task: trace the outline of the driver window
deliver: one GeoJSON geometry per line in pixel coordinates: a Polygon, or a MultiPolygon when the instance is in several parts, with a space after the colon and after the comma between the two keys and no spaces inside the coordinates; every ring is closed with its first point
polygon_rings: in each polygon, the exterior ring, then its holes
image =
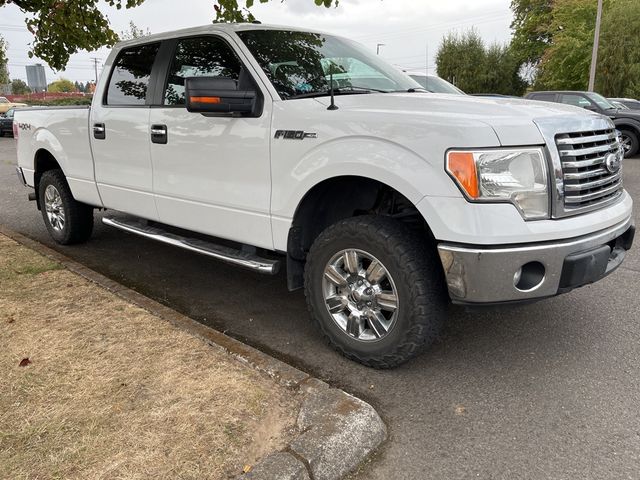
{"type": "Polygon", "coordinates": [[[222,39],[211,36],[182,39],[178,42],[169,72],[164,98],[164,105],[185,105],[185,94],[184,79],[188,77],[211,76],[228,77],[238,82],[242,66],[240,61],[232,49],[222,39]]]}

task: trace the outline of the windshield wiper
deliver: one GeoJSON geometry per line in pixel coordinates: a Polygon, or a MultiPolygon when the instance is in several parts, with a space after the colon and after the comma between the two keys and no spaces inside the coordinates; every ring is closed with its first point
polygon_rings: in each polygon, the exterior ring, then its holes
{"type": "MultiPolygon", "coordinates": [[[[391,93],[392,91],[367,87],[349,85],[342,87],[334,88],[334,95],[366,94],[371,93],[391,93]]],[[[325,90],[299,94],[287,97],[287,100],[292,99],[311,98],[331,95],[330,94],[330,89],[325,90]]]]}

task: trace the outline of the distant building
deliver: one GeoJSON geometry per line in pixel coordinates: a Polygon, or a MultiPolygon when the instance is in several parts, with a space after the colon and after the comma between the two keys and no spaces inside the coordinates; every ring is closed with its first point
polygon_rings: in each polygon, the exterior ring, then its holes
{"type": "Polygon", "coordinates": [[[47,90],[47,84],[44,66],[42,64],[26,65],[27,81],[28,85],[33,93],[38,93],[43,92],[47,90]]]}

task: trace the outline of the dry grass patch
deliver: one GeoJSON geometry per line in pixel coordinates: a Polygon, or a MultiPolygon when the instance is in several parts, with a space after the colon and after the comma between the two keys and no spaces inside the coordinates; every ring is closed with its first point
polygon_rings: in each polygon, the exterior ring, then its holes
{"type": "Polygon", "coordinates": [[[269,451],[282,447],[291,436],[298,408],[298,397],[197,339],[70,272],[46,258],[0,235],[0,478],[22,479],[93,478],[159,479],[224,478],[237,475],[245,464],[252,464],[269,451]]]}

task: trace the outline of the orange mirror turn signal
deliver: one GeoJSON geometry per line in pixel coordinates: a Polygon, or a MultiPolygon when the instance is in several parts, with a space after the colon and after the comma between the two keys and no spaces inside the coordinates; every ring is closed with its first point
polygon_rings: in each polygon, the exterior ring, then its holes
{"type": "Polygon", "coordinates": [[[219,104],[221,101],[220,97],[198,96],[194,97],[191,97],[191,101],[196,103],[215,104],[219,104]]]}

